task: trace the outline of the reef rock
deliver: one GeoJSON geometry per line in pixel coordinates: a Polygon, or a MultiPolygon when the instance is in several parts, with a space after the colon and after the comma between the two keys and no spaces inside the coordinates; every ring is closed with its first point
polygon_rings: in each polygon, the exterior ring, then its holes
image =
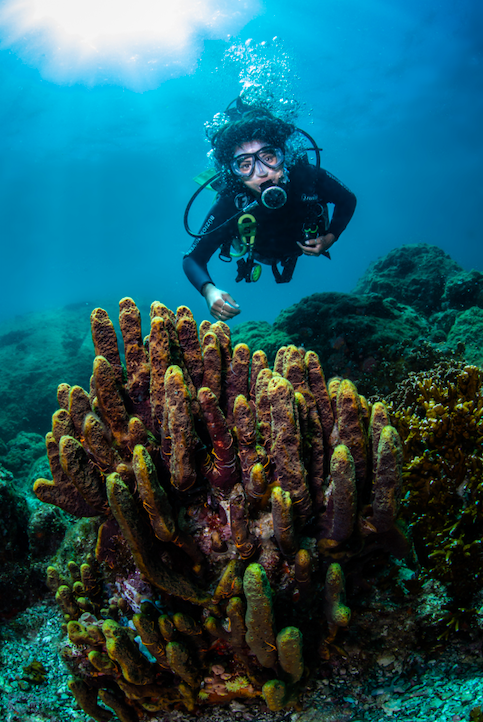
{"type": "Polygon", "coordinates": [[[44,434],[52,412],[52,395],[65,374],[73,373],[85,383],[89,378],[92,347],[89,331],[89,322],[84,303],[76,306],[53,311],[29,314],[4,323],[0,326],[0,361],[2,372],[0,379],[0,393],[2,400],[0,411],[0,438],[6,443],[22,431],[44,434]]]}
{"type": "Polygon", "coordinates": [[[23,476],[27,476],[31,468],[35,461],[45,454],[45,445],[43,435],[22,431],[13,439],[2,445],[0,452],[0,463],[17,475],[23,476]]]}
{"type": "MultiPolygon", "coordinates": [[[[18,477],[0,465],[0,618],[9,617],[26,608],[39,598],[45,595],[45,567],[62,542],[68,525],[73,520],[59,509],[40,504],[32,492],[32,477],[28,475],[24,477],[18,477]]],[[[39,472],[50,473],[45,467],[46,460],[44,455],[31,466],[30,475],[38,476],[39,472]]]]}
{"type": "Polygon", "coordinates": [[[277,340],[310,348],[320,356],[327,376],[338,375],[351,378],[364,393],[386,393],[392,389],[397,381],[413,369],[411,357],[420,346],[422,355],[426,340],[432,336],[432,329],[426,318],[410,307],[391,299],[385,299],[377,294],[358,295],[332,292],[313,294],[280,313],[274,323],[271,331],[267,324],[263,324],[258,331],[255,325],[241,324],[233,330],[234,341],[246,339],[252,348],[261,348],[272,363],[277,340]]]}
{"type": "Polygon", "coordinates": [[[357,283],[353,291],[356,294],[378,293],[385,298],[392,298],[415,309],[426,317],[441,309],[442,294],[448,281],[464,270],[439,247],[423,243],[405,245],[395,249],[382,258],[372,263],[357,283]]]}
{"type": "Polygon", "coordinates": [[[483,309],[479,307],[471,307],[457,315],[454,323],[449,331],[447,339],[448,345],[456,350],[464,348],[464,357],[470,363],[483,367],[483,309]]]}
{"type": "Polygon", "coordinates": [[[472,270],[467,272],[463,271],[447,279],[442,300],[442,304],[443,308],[448,308],[462,310],[474,307],[483,307],[483,275],[480,271],[472,270]]]}
{"type": "Polygon", "coordinates": [[[12,484],[12,474],[0,467],[0,615],[16,610],[22,609],[26,606],[24,596],[26,592],[26,588],[24,580],[28,573],[26,566],[28,558],[28,544],[27,525],[29,516],[26,502],[22,495],[15,491],[12,484]]]}

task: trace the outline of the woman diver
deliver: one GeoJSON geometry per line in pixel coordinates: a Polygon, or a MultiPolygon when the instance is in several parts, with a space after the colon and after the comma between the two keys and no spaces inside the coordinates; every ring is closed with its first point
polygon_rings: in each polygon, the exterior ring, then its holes
{"type": "Polygon", "coordinates": [[[229,293],[218,288],[208,273],[207,265],[212,255],[219,249],[222,260],[237,258],[238,273],[236,281],[258,281],[262,263],[270,265],[277,283],[290,282],[298,258],[303,254],[309,256],[329,255],[328,250],[344,231],[355,210],[356,199],[353,193],[328,172],[320,168],[319,150],[310,136],[262,108],[244,106],[238,98],[236,111],[231,111],[232,119],[218,130],[212,138],[213,153],[219,174],[205,183],[193,197],[188,205],[185,216],[185,228],[196,240],[183,259],[183,269],[189,280],[205,298],[210,312],[217,320],[227,321],[240,313],[240,308],[229,293]],[[192,203],[199,192],[210,183],[219,193],[198,234],[192,233],[188,227],[187,216],[192,203]],[[312,142],[317,157],[317,166],[309,164],[305,153],[297,157],[291,166],[286,163],[287,140],[296,132],[300,132],[312,142]],[[329,222],[327,203],[335,205],[329,222]]]}

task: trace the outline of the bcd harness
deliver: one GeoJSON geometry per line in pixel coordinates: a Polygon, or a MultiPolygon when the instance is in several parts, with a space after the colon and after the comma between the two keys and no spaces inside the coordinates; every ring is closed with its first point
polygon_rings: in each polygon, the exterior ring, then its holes
{"type": "MultiPolygon", "coordinates": [[[[261,265],[255,261],[255,245],[257,225],[256,217],[249,213],[244,213],[238,220],[238,238],[226,242],[222,247],[220,253],[220,259],[228,261],[237,258],[237,270],[236,283],[244,280],[249,283],[258,281],[261,275],[262,269],[261,265]]],[[[302,230],[305,240],[316,238],[322,233],[326,232],[329,225],[328,209],[325,204],[315,203],[309,212],[309,219],[304,222],[302,230]]],[[[271,266],[272,271],[276,284],[291,282],[299,255],[298,254],[276,259],[267,259],[266,263],[271,266]],[[277,267],[280,263],[281,270],[277,267]]],[[[322,253],[330,260],[330,255],[327,251],[322,253]]]]}

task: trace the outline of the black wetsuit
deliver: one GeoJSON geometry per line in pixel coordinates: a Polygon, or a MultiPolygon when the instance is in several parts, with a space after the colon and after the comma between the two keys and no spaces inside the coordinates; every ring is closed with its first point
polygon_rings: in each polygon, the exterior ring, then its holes
{"type": "MultiPolygon", "coordinates": [[[[290,280],[297,258],[303,253],[296,241],[303,243],[306,237],[305,230],[319,226],[318,235],[333,234],[337,239],[347,226],[354,212],[356,199],[353,193],[328,172],[305,163],[301,163],[289,169],[289,181],[285,188],[287,192],[287,200],[284,206],[276,210],[268,209],[260,203],[249,211],[256,219],[255,260],[272,265],[277,283],[290,280]],[[326,227],[322,214],[327,203],[335,204],[330,224],[326,227]],[[276,262],[288,267],[288,273],[277,273],[276,262]]],[[[205,283],[213,283],[207,269],[208,262],[217,249],[222,248],[238,237],[237,221],[242,211],[254,198],[247,190],[220,193],[203,224],[200,234],[184,258],[183,267],[188,279],[201,292],[205,283]]]]}

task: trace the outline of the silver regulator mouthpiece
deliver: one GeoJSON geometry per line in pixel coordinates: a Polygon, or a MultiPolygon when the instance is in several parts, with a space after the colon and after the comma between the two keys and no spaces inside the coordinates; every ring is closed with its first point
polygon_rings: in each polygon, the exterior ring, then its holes
{"type": "Polygon", "coordinates": [[[261,190],[261,201],[264,206],[270,209],[275,210],[281,208],[287,202],[287,194],[283,187],[277,185],[273,185],[271,181],[267,181],[260,186],[261,190]]]}

